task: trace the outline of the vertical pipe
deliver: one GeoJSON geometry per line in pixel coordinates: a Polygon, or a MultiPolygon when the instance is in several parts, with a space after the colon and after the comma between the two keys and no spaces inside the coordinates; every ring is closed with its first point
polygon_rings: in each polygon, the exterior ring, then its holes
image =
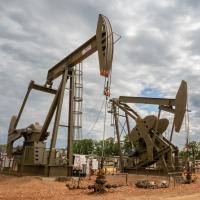
{"type": "Polygon", "coordinates": [[[152,142],[155,143],[155,138],[157,134],[158,124],[159,126],[159,121],[161,113],[160,105],[159,107],[158,118],[156,122],[155,131],[154,135],[152,139],[152,142]]]}
{"type": "Polygon", "coordinates": [[[126,112],[125,113],[126,121],[128,133],[128,138],[131,144],[132,149],[133,147],[133,143],[130,138],[131,138],[130,135],[130,125],[128,116],[126,112]]]}
{"type": "Polygon", "coordinates": [[[72,73],[70,79],[70,83],[69,100],[69,106],[68,123],[68,141],[67,150],[68,166],[71,167],[72,167],[73,161],[73,148],[74,126],[74,117],[73,113],[74,101],[74,70],[72,67],[72,73]]]}
{"type": "Polygon", "coordinates": [[[172,131],[171,129],[170,139],[170,143],[172,141],[173,133],[175,124],[175,120],[173,120],[172,131]]]}
{"type": "Polygon", "coordinates": [[[55,149],[57,137],[59,125],[61,114],[62,107],[64,95],[65,88],[67,80],[68,70],[65,70],[63,76],[61,85],[58,98],[57,104],[56,115],[55,117],[53,130],[51,142],[50,149],[48,164],[48,165],[52,164],[52,157],[54,152],[53,149],[55,149]]]}
{"type": "Polygon", "coordinates": [[[103,141],[102,148],[102,155],[101,155],[103,159],[104,155],[105,142],[105,138],[106,124],[106,119],[107,105],[107,99],[105,99],[105,104],[104,117],[104,121],[103,134],[103,139],[102,143],[103,141]]]}
{"type": "Polygon", "coordinates": [[[180,170],[179,167],[179,150],[177,146],[175,149],[175,167],[176,171],[180,170]]]}
{"type": "Polygon", "coordinates": [[[59,87],[55,96],[52,103],[47,115],[47,116],[43,125],[41,132],[40,141],[43,141],[45,136],[50,123],[52,119],[54,113],[57,106],[58,101],[62,85],[62,81],[61,80],[59,87]]]}
{"type": "Polygon", "coordinates": [[[155,131],[156,133],[158,128],[159,122],[159,121],[161,113],[161,108],[159,106],[158,118],[156,124],[155,131]]]}
{"type": "Polygon", "coordinates": [[[28,88],[27,92],[24,99],[19,112],[16,120],[14,125],[14,129],[16,129],[18,123],[24,108],[29,95],[31,90],[34,83],[34,81],[31,81],[28,88]]]}
{"type": "Polygon", "coordinates": [[[122,173],[124,169],[124,165],[123,158],[121,148],[120,138],[119,129],[119,125],[118,118],[116,110],[116,104],[114,103],[112,104],[113,108],[115,121],[116,131],[117,138],[119,150],[120,158],[120,170],[122,173]]]}

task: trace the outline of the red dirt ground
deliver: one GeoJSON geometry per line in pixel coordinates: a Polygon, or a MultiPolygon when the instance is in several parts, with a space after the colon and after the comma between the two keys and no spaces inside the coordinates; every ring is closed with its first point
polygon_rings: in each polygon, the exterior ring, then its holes
{"type": "MultiPolygon", "coordinates": [[[[135,187],[135,181],[139,179],[144,178],[144,176],[128,175],[128,186],[124,186],[114,189],[102,194],[96,194],[92,193],[87,190],[69,190],[66,186],[66,182],[57,182],[50,178],[42,178],[26,176],[27,177],[16,177],[12,176],[0,175],[0,200],[101,200],[99,199],[108,200],[147,200],[183,200],[200,200],[200,175],[195,183],[189,184],[175,184],[175,189],[172,181],[169,188],[163,189],[140,189],[135,187]]],[[[111,183],[125,183],[125,176],[120,176],[116,177],[108,176],[107,180],[111,183]]],[[[84,184],[89,183],[88,178],[87,178],[81,183],[84,184]]],[[[152,176],[147,178],[151,180],[152,176]]],[[[92,181],[89,182],[92,183],[92,181]]]]}

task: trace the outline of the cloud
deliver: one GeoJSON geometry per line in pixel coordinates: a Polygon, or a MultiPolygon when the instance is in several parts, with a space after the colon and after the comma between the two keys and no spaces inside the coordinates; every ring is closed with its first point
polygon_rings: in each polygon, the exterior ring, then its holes
{"type": "MultiPolygon", "coordinates": [[[[62,0],[22,1],[4,1],[0,9],[0,59],[1,63],[0,70],[0,142],[5,144],[9,121],[12,115],[18,112],[30,80],[34,80],[38,83],[44,84],[48,70],[63,58],[95,34],[98,14],[102,13],[110,19],[114,31],[122,36],[121,40],[115,44],[111,93],[113,98],[122,95],[136,96],[143,95],[146,88],[157,92],[150,95],[174,98],[182,78],[188,82],[189,94],[189,107],[192,111],[190,115],[191,139],[200,140],[198,135],[200,115],[199,101],[200,95],[199,88],[200,76],[200,47],[200,33],[199,12],[200,2],[196,0],[189,1],[185,0],[157,0],[151,1],[147,0],[135,1],[128,0],[122,1],[98,1],[88,0],[66,1],[62,0]]],[[[84,81],[83,124],[83,137],[102,138],[103,124],[103,110],[93,130],[88,134],[89,129],[94,123],[101,106],[103,99],[101,95],[103,91],[104,79],[99,76],[97,53],[83,62],[84,81]]],[[[52,98],[38,93],[33,93],[25,111],[21,125],[22,127],[37,120],[42,123],[49,108],[52,98]]],[[[66,130],[61,129],[58,138],[58,146],[65,146],[66,130]]],[[[68,109],[66,96],[61,122],[67,124],[68,109]]],[[[106,136],[113,136],[113,130],[110,126],[110,120],[107,116],[106,136]]],[[[147,107],[132,106],[143,115],[150,113],[147,107]]],[[[180,145],[179,138],[184,142],[184,129],[182,135],[174,137],[174,142],[180,145]]]]}

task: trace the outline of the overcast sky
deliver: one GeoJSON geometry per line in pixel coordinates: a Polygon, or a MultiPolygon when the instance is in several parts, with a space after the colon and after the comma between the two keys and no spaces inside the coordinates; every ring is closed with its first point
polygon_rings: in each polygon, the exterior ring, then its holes
{"type": "MultiPolygon", "coordinates": [[[[187,81],[188,85],[190,117],[190,140],[200,140],[200,93],[199,89],[200,77],[200,0],[142,0],[138,1],[126,0],[121,1],[107,0],[42,0],[38,1],[28,0],[0,0],[0,116],[0,143],[6,143],[8,126],[12,115],[17,114],[31,79],[40,84],[44,84],[48,70],[63,58],[95,34],[98,14],[102,13],[109,18],[114,32],[122,36],[119,42],[115,43],[113,66],[111,95],[116,98],[121,95],[163,97],[174,98],[177,90],[182,79],[187,81]]],[[[84,73],[83,132],[83,137],[102,139],[103,129],[103,113],[101,113],[96,125],[94,125],[103,100],[102,94],[104,81],[99,75],[99,69],[97,55],[96,53],[83,62],[84,73]]],[[[38,92],[33,92],[18,127],[25,127],[36,121],[43,123],[52,99],[51,95],[45,95],[38,92]]],[[[180,134],[175,134],[173,142],[181,148],[185,142],[185,127],[184,123],[180,134]]],[[[59,133],[57,146],[66,146],[66,130],[61,129],[59,133]]],[[[156,111],[144,106],[133,107],[143,116],[156,111]]],[[[113,136],[113,130],[110,126],[110,116],[107,116],[106,137],[113,136]]],[[[67,124],[67,102],[65,100],[61,123],[67,124]]]]}

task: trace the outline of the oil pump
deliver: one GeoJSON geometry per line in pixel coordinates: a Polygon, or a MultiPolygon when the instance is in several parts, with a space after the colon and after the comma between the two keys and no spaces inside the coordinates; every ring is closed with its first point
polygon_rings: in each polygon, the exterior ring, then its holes
{"type": "MultiPolygon", "coordinates": [[[[144,169],[159,161],[161,165],[162,170],[165,173],[175,170],[178,165],[178,148],[172,143],[173,131],[179,132],[181,128],[185,113],[186,109],[187,95],[187,83],[183,80],[180,85],[175,98],[169,98],[171,99],[163,98],[135,97],[131,96],[121,96],[118,98],[110,100],[112,104],[112,110],[110,111],[114,117],[116,131],[119,149],[121,149],[120,145],[119,122],[120,113],[116,110],[121,110],[124,114],[126,125],[127,123],[128,137],[130,142],[136,144],[136,145],[130,156],[130,159],[137,158],[137,162],[132,162],[131,166],[126,167],[127,171],[144,169]],[[158,116],[150,115],[142,117],[131,107],[127,104],[133,104],[131,103],[149,104],[158,105],[158,116]],[[163,135],[169,124],[169,120],[166,118],[161,118],[161,111],[165,111],[174,115],[170,138],[168,139],[163,135]],[[129,122],[132,118],[135,122],[135,126],[131,131],[129,122]]],[[[121,170],[123,171],[125,167],[124,164],[122,155],[120,152],[121,170]]]]}
{"type": "MultiPolygon", "coordinates": [[[[107,17],[101,14],[99,16],[95,35],[59,62],[48,71],[45,84],[43,85],[39,85],[32,81],[30,83],[26,94],[20,109],[18,115],[11,118],[10,126],[8,131],[7,148],[8,157],[14,155],[13,148],[13,143],[20,138],[24,137],[23,151],[18,155],[21,162],[21,172],[44,174],[49,176],[54,175],[70,175],[72,170],[73,154],[73,145],[74,123],[73,115],[74,97],[74,66],[81,62],[88,57],[97,51],[98,55],[101,76],[105,77],[105,82],[108,82],[111,72],[113,56],[113,51],[114,47],[112,27],[107,17]],[[43,125],[39,125],[38,123],[32,124],[27,127],[22,129],[18,129],[17,126],[30,93],[33,89],[36,90],[54,95],[53,101],[50,107],[46,118],[43,125]],[[58,165],[55,164],[55,150],[58,131],[62,107],[66,82],[69,81],[70,88],[69,89],[69,104],[68,123],[67,162],[67,167],[58,165]],[[45,141],[49,135],[48,129],[53,117],[55,112],[55,116],[51,141],[49,152],[47,149],[46,151],[45,141]],[[61,80],[58,88],[54,88],[54,81],[61,76],[61,80]]],[[[104,94],[109,96],[109,84],[104,89],[104,94]]]]}

